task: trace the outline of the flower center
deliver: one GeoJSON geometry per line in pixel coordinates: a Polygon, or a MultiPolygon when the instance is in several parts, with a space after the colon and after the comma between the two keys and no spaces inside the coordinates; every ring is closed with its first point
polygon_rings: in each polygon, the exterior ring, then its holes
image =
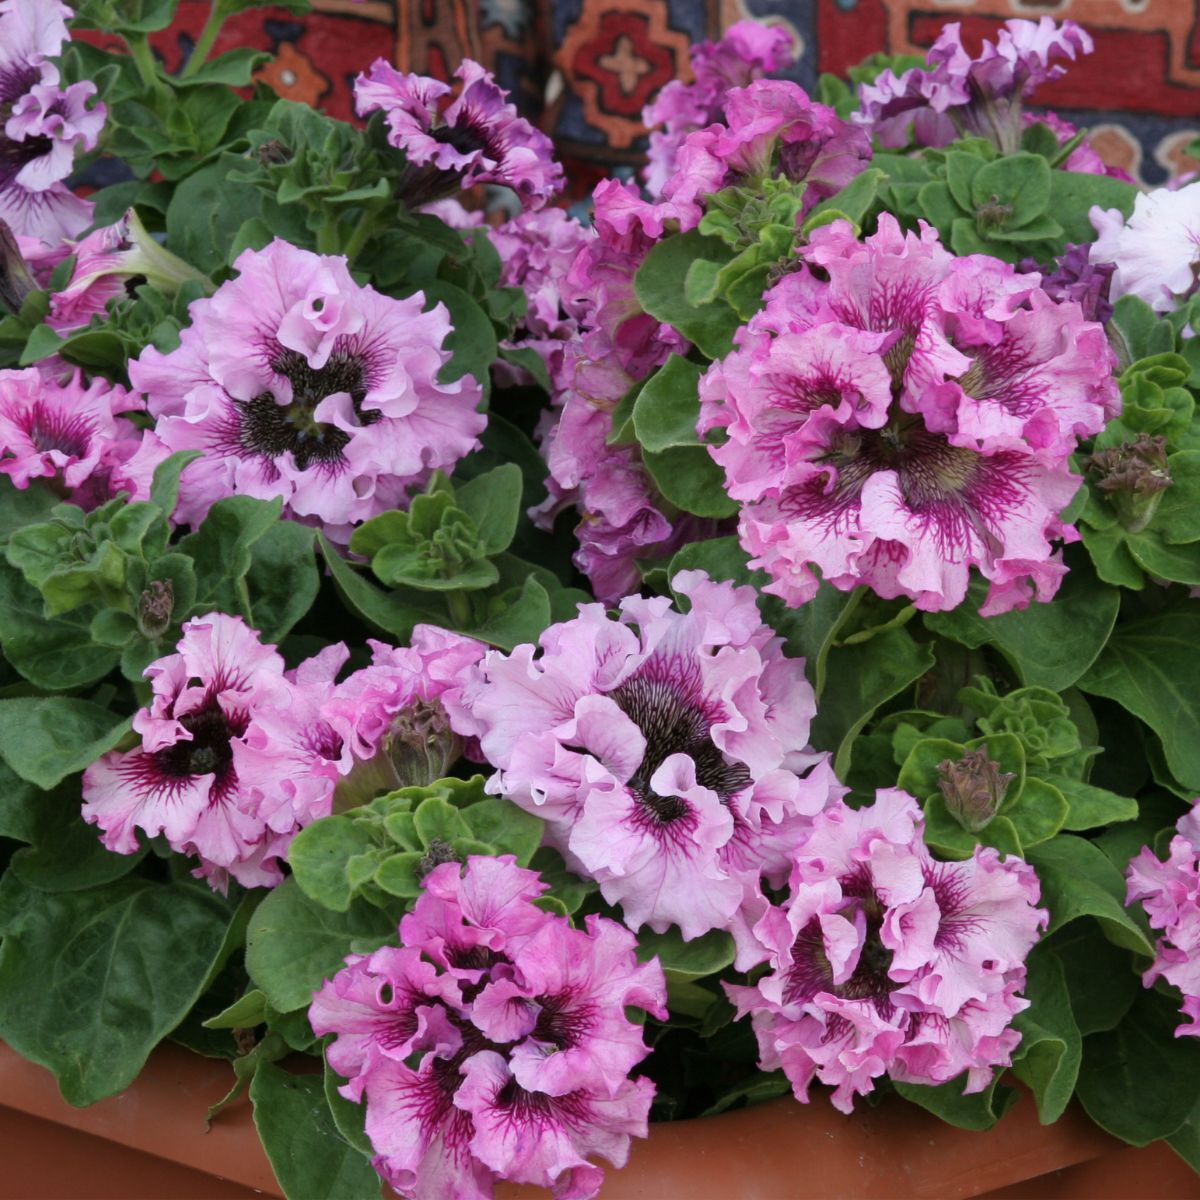
{"type": "Polygon", "coordinates": [[[311,464],[332,465],[343,461],[343,451],[350,439],[349,434],[333,425],[316,421],[314,413],[320,402],[329,396],[344,392],[350,396],[356,418],[365,426],[379,419],[378,412],[361,410],[367,389],[367,379],[362,358],[340,344],[322,369],[313,369],[297,351],[277,347],[269,362],[271,369],[289,380],[292,388],[292,401],[281,405],[269,390],[239,405],[242,414],[240,438],[243,447],[270,459],[290,452],[298,470],[306,470],[311,464]]]}
{"type": "MultiPolygon", "coordinates": [[[[431,130],[431,136],[441,144],[449,145],[461,153],[465,154],[489,150],[490,148],[486,130],[477,129],[470,121],[447,125],[442,125],[431,130]]],[[[500,157],[492,153],[489,157],[500,157]]]]}
{"type": "Polygon", "coordinates": [[[184,779],[210,774],[214,776],[214,792],[221,795],[235,783],[231,739],[242,734],[249,720],[242,714],[226,714],[211,695],[200,708],[179,718],[180,723],[191,736],[191,740],[181,740],[174,745],[158,751],[153,756],[158,769],[169,778],[184,779]]]}
{"type": "Polygon", "coordinates": [[[814,917],[801,929],[792,946],[791,959],[784,990],[784,1003],[804,1002],[822,991],[843,999],[871,1001],[885,1018],[893,1012],[890,997],[894,984],[888,974],[893,955],[879,937],[883,916],[883,908],[868,880],[843,880],[843,892],[848,901],[840,912],[852,922],[859,911],[864,917],[861,948],[856,966],[850,977],[839,984],[833,983],[833,970],[826,954],[823,935],[818,918],[814,917]]]}
{"type": "Polygon", "coordinates": [[[589,1005],[572,1005],[572,997],[569,993],[537,998],[540,1009],[535,1026],[530,1036],[537,1041],[549,1044],[561,1050],[578,1045],[589,1028],[593,1014],[589,1005]]]}
{"type": "Polygon", "coordinates": [[[24,422],[25,431],[36,450],[42,453],[56,451],[74,458],[86,457],[94,430],[94,423],[83,415],[62,413],[49,409],[41,402],[37,402],[27,411],[24,422]]]}
{"type": "Polygon", "coordinates": [[[693,697],[699,693],[699,679],[663,678],[654,671],[643,670],[609,693],[610,697],[640,730],[647,744],[643,760],[628,782],[628,786],[638,797],[646,813],[663,825],[687,815],[689,807],[681,797],[661,797],[654,792],[650,780],[665,760],[676,752],[688,755],[695,765],[697,783],[715,792],[726,803],[752,781],[745,765],[728,762],[708,735],[713,718],[693,697]]]}

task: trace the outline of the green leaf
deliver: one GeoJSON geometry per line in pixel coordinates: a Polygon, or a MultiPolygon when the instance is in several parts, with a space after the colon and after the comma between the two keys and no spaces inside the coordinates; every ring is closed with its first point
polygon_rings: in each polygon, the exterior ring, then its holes
{"type": "Polygon", "coordinates": [[[934,654],[930,644],[920,644],[902,627],[883,631],[868,641],[834,648],[829,651],[826,666],[825,686],[817,716],[813,723],[811,738],[814,747],[835,750],[834,770],[843,779],[850,768],[854,739],[879,706],[908,687],[934,666],[934,654]]]}
{"type": "Polygon", "coordinates": [[[498,797],[490,797],[461,809],[461,815],[475,840],[496,846],[501,852],[514,854],[520,866],[527,867],[540,846],[544,830],[544,822],[536,816],[523,810],[510,799],[498,797]]]}
{"type": "Polygon", "coordinates": [[[242,495],[234,495],[217,501],[210,509],[199,529],[181,539],[177,549],[193,558],[197,582],[197,603],[202,606],[212,604],[223,611],[251,618],[238,587],[252,564],[252,547],[278,523],[282,504],[281,500],[265,501],[242,495]]]}
{"type": "Polygon", "coordinates": [[[633,408],[633,420],[637,437],[644,449],[653,452],[663,451],[675,446],[692,446],[698,443],[696,425],[699,415],[698,383],[701,373],[699,366],[673,353],[663,366],[650,377],[638,394],[633,408]]]}
{"type": "Polygon", "coordinates": [[[1045,781],[1037,778],[1028,778],[1015,803],[1004,805],[1001,811],[1013,824],[1024,851],[1053,837],[1062,829],[1069,814],[1068,804],[1060,791],[1045,781]]]}
{"type": "Polygon", "coordinates": [[[1152,957],[1154,948],[1143,922],[1139,923],[1124,907],[1125,885],[1122,874],[1096,846],[1080,837],[1065,833],[1031,850],[1025,856],[1037,872],[1042,888],[1042,901],[1052,916],[1046,933],[1052,933],[1082,916],[1092,916],[1099,922],[1106,936],[1116,944],[1152,957]]]}
{"type": "Polygon", "coordinates": [[[253,1107],[255,1125],[279,1183],[288,1200],[312,1200],[316,1197],[344,1200],[378,1200],[381,1185],[369,1159],[341,1136],[325,1098],[323,1077],[313,1075],[292,1075],[272,1063],[263,1063],[254,1075],[249,1092],[253,1107]]]}
{"type": "Polygon", "coordinates": [[[713,930],[695,939],[684,941],[677,926],[672,926],[664,933],[655,933],[646,928],[638,933],[638,959],[645,962],[656,955],[663,968],[685,979],[696,979],[714,974],[730,965],[734,960],[736,949],[732,936],[724,931],[713,930]]]}
{"type": "Polygon", "coordinates": [[[1189,789],[1200,790],[1200,694],[1192,684],[1200,675],[1200,611],[1179,610],[1132,621],[1119,627],[1092,667],[1079,681],[1080,690],[1109,698],[1146,723],[1160,737],[1171,773],[1189,789]]]}
{"type": "Polygon", "coordinates": [[[1013,1067],[1014,1074],[1032,1089],[1041,1124],[1051,1124],[1063,1114],[1074,1092],[1082,1056],[1082,1039],[1073,1015],[1063,965],[1046,946],[1037,946],[1027,959],[1028,975],[1023,991],[1032,1006],[1016,1016],[1014,1024],[1023,1036],[1013,1067]]]}
{"type": "Polygon", "coordinates": [[[45,620],[42,595],[27,583],[19,571],[0,559],[0,644],[9,663],[30,683],[50,691],[82,687],[95,682],[111,671],[119,661],[119,651],[93,643],[91,623],[95,610],[90,606],[51,620],[45,620]]]}
{"type": "Polygon", "coordinates": [[[1049,776],[1046,781],[1054,786],[1065,798],[1069,806],[1069,812],[1063,828],[1074,831],[1086,830],[1135,819],[1138,814],[1138,806],[1135,800],[1077,780],[1059,776],[1049,776]]]}
{"type": "Polygon", "coordinates": [[[38,835],[38,804],[42,797],[41,791],[21,779],[0,759],[0,838],[6,838],[26,843],[33,843],[38,835]]]}
{"type": "Polygon", "coordinates": [[[377,948],[396,935],[396,922],[381,910],[361,900],[353,902],[346,914],[332,912],[306,896],[291,878],[286,880],[261,903],[247,928],[246,967],[253,983],[264,992],[272,1006],[285,1013],[307,1005],[323,980],[336,972],[348,953],[377,948]]]}
{"type": "Polygon", "coordinates": [[[476,526],[481,550],[489,556],[507,550],[513,540],[521,511],[523,488],[523,477],[520,467],[512,463],[499,466],[455,487],[455,505],[468,515],[476,526]]]}
{"type": "Polygon", "coordinates": [[[1198,1174],[1200,1174],[1200,1100],[1185,1123],[1166,1139],[1171,1148],[1198,1174]]]}
{"type": "Polygon", "coordinates": [[[299,832],[289,847],[288,858],[296,884],[312,900],[330,910],[343,913],[349,910],[353,892],[347,873],[347,862],[356,856],[369,853],[376,845],[368,828],[348,815],[335,814],[314,822],[299,832]]]}
{"type": "Polygon", "coordinates": [[[324,1072],[324,1094],[336,1127],[342,1138],[361,1153],[370,1157],[374,1156],[375,1150],[365,1132],[365,1104],[351,1102],[339,1094],[338,1088],[344,1081],[330,1066],[326,1058],[324,1072]]]}
{"type": "Polygon", "coordinates": [[[1074,1020],[1082,1036],[1115,1028],[1142,989],[1140,974],[1129,951],[1112,944],[1094,922],[1077,921],[1060,930],[1044,943],[1062,963],[1074,1020]]]}
{"type": "Polygon", "coordinates": [[[80,781],[70,780],[52,792],[37,792],[26,796],[31,822],[29,845],[13,854],[9,867],[14,876],[27,886],[42,891],[76,891],[104,885],[129,874],[145,856],[148,846],[128,855],[110,852],[100,840],[97,829],[83,820],[80,781]]]}
{"type": "Polygon", "coordinates": [[[739,507],[725,492],[723,471],[712,459],[704,445],[689,446],[675,446],[659,452],[644,452],[643,457],[644,464],[665,498],[680,509],[700,516],[716,518],[734,516],[739,507]]]}
{"type": "Polygon", "coordinates": [[[65,777],[81,770],[117,744],[131,726],[131,719],[122,719],[100,706],[81,699],[65,697],[43,697],[0,700],[0,755],[19,776],[46,790],[53,788],[65,777]]]}
{"type": "Polygon", "coordinates": [[[121,1091],[135,1079],[151,1051],[183,1018],[198,999],[221,948],[230,916],[228,907],[204,888],[191,883],[171,885],[126,879],[102,887],[73,892],[26,892],[15,904],[0,951],[0,1036],[24,1057],[53,1070],[66,1101],[81,1106],[121,1091]]]}
{"type": "Polygon", "coordinates": [[[759,586],[769,580],[766,574],[759,571],[751,571],[748,567],[749,555],[744,551],[735,535],[689,543],[676,552],[671,561],[667,575],[672,579],[681,570],[703,570],[712,580],[729,581],[738,585],[752,584],[759,586]]]}
{"type": "Polygon", "coordinates": [[[685,283],[692,262],[698,258],[709,259],[723,265],[734,257],[728,246],[715,237],[707,237],[694,230],[687,233],[667,237],[652,248],[635,275],[635,292],[644,310],[658,320],[672,326],[691,341],[711,359],[723,357],[732,347],[732,336],[741,322],[734,310],[721,299],[704,305],[691,305],[686,298],[685,283]]]}
{"type": "Polygon", "coordinates": [[[549,894],[561,902],[569,914],[576,912],[586,898],[597,890],[597,884],[593,881],[582,878],[568,871],[560,855],[550,847],[541,847],[536,852],[528,865],[530,869],[537,871],[549,886],[549,894]]]}
{"type": "Polygon", "coordinates": [[[1095,240],[1096,232],[1087,215],[1091,205],[1099,205],[1102,209],[1118,208],[1126,218],[1131,215],[1138,190],[1136,186],[1111,177],[1077,173],[1057,169],[1050,172],[1050,195],[1048,209],[1063,227],[1065,242],[1088,243],[1095,240]]]}
{"type": "Polygon", "coordinates": [[[408,643],[414,625],[426,621],[440,619],[435,615],[406,603],[396,596],[383,591],[365,578],[341,556],[319,531],[316,537],[323,557],[339,593],[348,607],[370,626],[402,643],[408,643]]]}
{"type": "Polygon", "coordinates": [[[1078,1096],[1089,1116],[1106,1131],[1133,1145],[1141,1146],[1174,1133],[1188,1121],[1196,1105],[1196,1081],[1200,1076],[1200,1047],[1193,1038],[1175,1038],[1173,1029],[1181,1022],[1176,1001],[1154,991],[1143,991],[1115,1030],[1090,1035],[1084,1042],[1083,1061],[1079,1077],[1078,1096]]]}
{"type": "MultiPolygon", "coordinates": [[[[239,156],[227,153],[181,180],[174,191],[166,213],[167,247],[185,261],[210,275],[226,267],[228,250],[238,232],[246,221],[259,217],[262,209],[262,196],[256,188],[230,178],[231,171],[243,165],[239,156]]],[[[207,94],[207,89],[197,89],[191,94],[201,98],[207,94]]]]}
{"type": "Polygon", "coordinates": [[[815,205],[805,219],[802,231],[806,236],[814,228],[829,221],[828,214],[832,212],[851,221],[860,230],[863,219],[874,203],[881,183],[886,179],[886,173],[878,168],[869,168],[856,176],[838,192],[815,205]]]}
{"type": "Polygon", "coordinates": [[[443,345],[453,356],[441,369],[439,377],[440,382],[452,382],[470,373],[484,390],[485,396],[490,385],[490,365],[497,358],[498,346],[493,325],[481,306],[463,289],[441,280],[434,280],[423,288],[426,312],[436,303],[443,303],[448,309],[453,328],[443,345]]]}
{"type": "Polygon", "coordinates": [[[222,1011],[203,1022],[205,1028],[218,1029],[253,1028],[267,1021],[268,1007],[265,996],[259,989],[251,989],[222,1011]]]}
{"type": "Polygon", "coordinates": [[[463,631],[480,640],[507,651],[523,643],[536,643],[541,634],[551,623],[550,599],[544,586],[531,575],[526,581],[519,595],[510,598],[506,606],[479,625],[463,631]]]}
{"type": "Polygon", "coordinates": [[[989,1086],[981,1092],[963,1095],[967,1077],[962,1076],[937,1086],[931,1086],[894,1082],[895,1089],[901,1096],[925,1109],[947,1123],[963,1129],[982,1131],[992,1128],[1017,1098],[1018,1092],[999,1083],[1002,1072],[997,1072],[989,1086]]]}
{"type": "Polygon", "coordinates": [[[1119,591],[1100,582],[1083,562],[1068,573],[1055,599],[1047,603],[1032,603],[1025,609],[983,619],[977,612],[987,587],[981,580],[973,581],[967,602],[948,612],[924,614],[926,628],[974,649],[992,643],[1014,667],[1023,683],[1061,692],[1076,682],[1098,657],[1113,628],[1119,607],[1119,591]]]}
{"type": "Polygon", "coordinates": [[[273,525],[253,543],[250,565],[244,581],[250,598],[251,624],[259,631],[264,642],[279,643],[310,609],[319,591],[320,581],[314,550],[315,530],[284,519],[273,525]]]}
{"type": "Polygon", "coordinates": [[[155,468],[150,491],[150,502],[159,508],[162,514],[169,518],[173,513],[177,504],[180,485],[180,477],[184,469],[193,461],[203,456],[200,450],[177,451],[165,459],[155,468]]]}

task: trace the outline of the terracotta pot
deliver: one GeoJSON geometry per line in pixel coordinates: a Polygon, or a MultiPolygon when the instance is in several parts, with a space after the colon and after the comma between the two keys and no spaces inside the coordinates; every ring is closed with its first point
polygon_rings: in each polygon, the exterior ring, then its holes
{"type": "MultiPolygon", "coordinates": [[[[961,1200],[968,1197],[1020,1200],[1131,1200],[1153,1194],[1156,1200],[1200,1200],[1200,1180],[1164,1144],[1136,1150],[1108,1138],[1075,1109],[1049,1129],[1038,1125],[1032,1102],[1024,1096],[995,1129],[981,1135],[951,1128],[913,1106],[891,1101],[844,1118],[823,1102],[804,1107],[786,1099],[708,1119],[655,1126],[649,1139],[635,1143],[629,1167],[610,1173],[601,1200],[827,1200],[961,1200]]],[[[129,1091],[84,1110],[63,1103],[52,1075],[0,1045],[0,1200],[247,1200],[251,1196],[281,1197],[255,1132],[248,1102],[232,1106],[206,1133],[203,1113],[229,1087],[229,1067],[168,1044],[159,1049],[129,1091]]],[[[547,1200],[543,1190],[500,1186],[497,1200],[547,1200]]]]}

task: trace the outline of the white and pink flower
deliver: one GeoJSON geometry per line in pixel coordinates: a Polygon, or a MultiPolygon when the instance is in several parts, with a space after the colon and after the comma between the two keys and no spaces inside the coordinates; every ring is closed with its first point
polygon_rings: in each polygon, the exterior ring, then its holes
{"type": "Polygon", "coordinates": [[[621,906],[629,927],[649,926],[660,933],[675,923],[687,940],[717,928],[740,934],[761,905],[761,878],[780,885],[788,870],[787,845],[841,789],[823,758],[806,746],[814,700],[800,661],[784,658],[780,641],[761,622],[751,589],[710,582],[702,572],[680,572],[673,586],[691,602],[687,614],[674,610],[667,599],[625,598],[615,621],[598,605],[581,607],[577,619],[548,628],[540,643],[486,656],[462,696],[461,728],[478,736],[484,756],[500,769],[489,786],[547,821],[547,838],[579,872],[597,880],[605,899],[621,906]]]}
{"type": "Polygon", "coordinates": [[[1127,870],[1127,903],[1140,902],[1152,927],[1163,934],[1157,942],[1155,960],[1143,977],[1144,986],[1152,987],[1159,978],[1179,989],[1183,997],[1180,1014],[1186,1019],[1175,1031],[1176,1036],[1200,1036],[1200,801],[1194,801],[1191,810],[1178,821],[1164,860],[1160,860],[1150,847],[1144,847],[1131,861],[1127,870]]]}
{"type": "Polygon", "coordinates": [[[216,500],[234,493],[284,501],[284,515],[324,524],[328,535],[344,540],[355,523],[407,503],[409,489],[423,483],[434,469],[449,469],[476,446],[487,417],[476,411],[482,388],[470,375],[442,383],[438,374],[451,355],[443,345],[452,328],[443,304],[426,310],[422,293],[399,301],[352,281],[344,258],[318,255],[277,240],[261,251],[246,250],[234,264],[237,274],[210,298],[195,301],[179,347],[166,355],[149,346],[129,367],[132,384],[146,394],[158,435],[167,450],[200,449],[204,455],[184,471],[178,517],[196,525],[216,500]]]}

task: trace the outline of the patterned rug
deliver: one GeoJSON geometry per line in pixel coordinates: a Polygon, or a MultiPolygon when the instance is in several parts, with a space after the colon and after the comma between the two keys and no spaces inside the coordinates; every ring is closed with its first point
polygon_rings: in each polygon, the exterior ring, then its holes
{"type": "MultiPolygon", "coordinates": [[[[1182,151],[1200,131],[1200,0],[1068,0],[1047,4],[1000,0],[685,0],[314,0],[314,11],[302,19],[278,9],[256,9],[228,22],[218,49],[252,45],[274,51],[278,58],[263,71],[282,94],[348,117],[355,74],[380,55],[407,69],[445,77],[464,55],[489,64],[526,113],[554,136],[567,163],[573,194],[582,195],[612,166],[637,164],[642,146],[641,108],[664,83],[688,70],[687,46],[748,15],[785,23],[794,31],[803,50],[790,75],[810,90],[822,71],[840,72],[874,51],[919,52],[932,43],[944,21],[961,20],[968,37],[988,36],[1006,17],[1048,14],[1081,22],[1095,38],[1096,51],[1036,97],[1091,133],[1105,159],[1152,185],[1195,165],[1182,151]]],[[[209,8],[207,0],[182,0],[180,25],[157,38],[156,47],[170,67],[185,58],[209,8]]]]}

